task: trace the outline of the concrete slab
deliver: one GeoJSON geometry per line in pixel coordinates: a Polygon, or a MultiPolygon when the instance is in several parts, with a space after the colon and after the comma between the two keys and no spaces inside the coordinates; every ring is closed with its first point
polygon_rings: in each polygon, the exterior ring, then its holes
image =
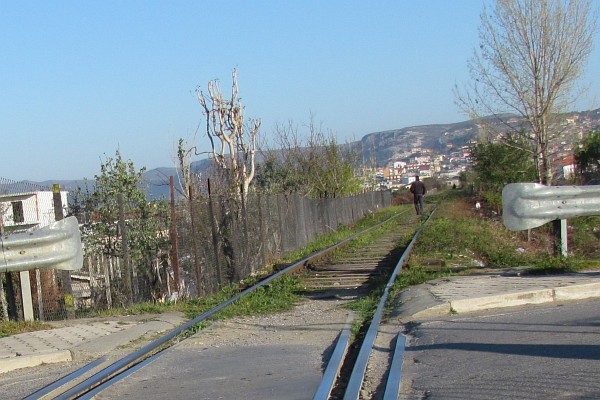
{"type": "Polygon", "coordinates": [[[39,353],[0,359],[0,373],[3,373],[18,369],[32,367],[44,364],[67,362],[72,361],[72,353],[68,350],[63,350],[59,351],[53,351],[41,352],[39,353]]]}
{"type": "Polygon", "coordinates": [[[166,314],[139,316],[117,316],[104,319],[94,319],[72,320],[55,322],[56,328],[47,330],[31,332],[0,338],[0,373],[6,372],[22,368],[32,367],[42,364],[70,361],[80,358],[97,357],[108,353],[120,347],[133,346],[140,340],[150,340],[158,334],[173,329],[186,320],[182,313],[164,313],[166,314]]]}

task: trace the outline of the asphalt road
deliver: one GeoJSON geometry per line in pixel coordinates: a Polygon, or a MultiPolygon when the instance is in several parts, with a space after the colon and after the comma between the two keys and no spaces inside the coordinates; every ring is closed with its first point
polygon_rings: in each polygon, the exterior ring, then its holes
{"type": "Polygon", "coordinates": [[[600,399],[600,301],[586,301],[555,306],[541,306],[525,309],[490,312],[467,316],[453,316],[424,321],[411,327],[408,346],[404,356],[401,399],[600,399]]]}

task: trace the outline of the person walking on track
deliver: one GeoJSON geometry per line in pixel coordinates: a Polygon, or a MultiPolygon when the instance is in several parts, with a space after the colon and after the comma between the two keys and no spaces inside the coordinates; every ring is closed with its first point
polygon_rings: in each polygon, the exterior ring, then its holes
{"type": "Polygon", "coordinates": [[[418,175],[415,176],[415,181],[413,181],[410,187],[410,191],[413,195],[414,203],[417,215],[421,215],[423,212],[423,197],[426,193],[427,190],[424,184],[420,180],[418,175]]]}

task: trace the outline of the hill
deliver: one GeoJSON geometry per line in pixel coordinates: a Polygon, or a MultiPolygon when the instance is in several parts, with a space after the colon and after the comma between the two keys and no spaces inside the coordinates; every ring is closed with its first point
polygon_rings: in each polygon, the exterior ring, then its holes
{"type": "MultiPolygon", "coordinates": [[[[416,126],[367,134],[360,141],[350,144],[362,154],[364,160],[373,160],[378,167],[388,166],[395,161],[405,160],[420,153],[427,153],[447,156],[471,142],[476,140],[483,131],[483,125],[481,121],[470,120],[458,123],[416,126]]],[[[554,152],[556,157],[561,157],[561,151],[572,151],[572,145],[580,140],[579,134],[600,129],[600,109],[589,111],[567,113],[559,116],[556,128],[560,130],[563,140],[557,146],[554,152]]],[[[508,114],[486,118],[486,125],[491,125],[494,131],[504,132],[511,128],[523,126],[525,122],[523,118],[513,115],[508,114]]]]}
{"type": "MultiPolygon", "coordinates": [[[[361,155],[363,160],[368,161],[369,165],[379,167],[389,166],[396,161],[408,160],[422,154],[431,154],[449,157],[475,139],[482,133],[482,126],[481,121],[470,120],[457,123],[424,125],[370,133],[358,141],[347,144],[361,155]]],[[[562,141],[556,144],[556,148],[553,152],[556,157],[571,155],[573,150],[573,145],[579,142],[582,134],[594,130],[600,130],[600,108],[590,111],[566,113],[559,116],[557,129],[561,130],[562,141]]],[[[143,176],[146,185],[146,191],[150,199],[170,198],[169,183],[169,176],[177,176],[177,170],[173,167],[161,167],[146,171],[143,176]]],[[[508,126],[520,126],[525,122],[522,118],[509,114],[485,118],[487,122],[491,122],[496,131],[505,131],[508,126]]],[[[50,189],[53,183],[59,183],[62,188],[71,191],[80,187],[85,189],[86,181],[82,180],[50,180],[42,182],[32,182],[50,189]]],[[[203,173],[210,163],[207,159],[192,162],[192,170],[196,173],[203,173]]],[[[88,181],[88,185],[94,182],[88,181]]]]}

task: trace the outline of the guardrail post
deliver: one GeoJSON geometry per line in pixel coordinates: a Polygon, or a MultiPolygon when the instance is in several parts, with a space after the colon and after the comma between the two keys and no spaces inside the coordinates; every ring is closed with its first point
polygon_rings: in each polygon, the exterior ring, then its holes
{"type": "Polygon", "coordinates": [[[553,221],[553,228],[555,235],[555,241],[556,253],[561,255],[565,258],[568,254],[568,242],[567,223],[567,219],[561,219],[553,221]]]}
{"type": "Polygon", "coordinates": [[[20,285],[22,298],[23,314],[25,321],[34,321],[34,317],[32,295],[30,279],[30,275],[29,271],[20,271],[20,285]]]}

